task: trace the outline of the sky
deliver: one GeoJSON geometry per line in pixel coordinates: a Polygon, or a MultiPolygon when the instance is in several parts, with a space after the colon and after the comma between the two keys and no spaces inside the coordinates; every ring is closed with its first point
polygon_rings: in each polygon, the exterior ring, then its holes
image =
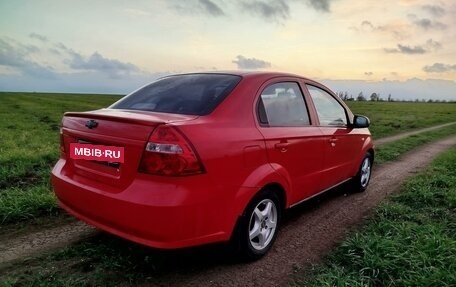
{"type": "Polygon", "coordinates": [[[64,0],[16,1],[0,0],[0,91],[30,91],[100,93],[128,93],[161,76],[176,73],[222,70],[263,70],[295,73],[325,83],[335,92],[346,91],[356,97],[361,91],[366,97],[375,92],[385,99],[389,94],[398,99],[425,99],[456,100],[456,2],[452,0],[385,0],[381,1],[329,0],[190,0],[108,1],[64,0]]]}

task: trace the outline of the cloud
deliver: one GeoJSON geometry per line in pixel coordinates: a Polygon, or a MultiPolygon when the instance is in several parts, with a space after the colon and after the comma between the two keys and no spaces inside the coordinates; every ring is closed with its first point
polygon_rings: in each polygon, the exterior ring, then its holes
{"type": "Polygon", "coordinates": [[[29,75],[38,78],[54,78],[69,72],[97,72],[106,75],[110,78],[118,78],[122,76],[144,74],[138,67],[131,63],[125,62],[115,59],[111,59],[104,56],[100,52],[95,52],[88,56],[79,53],[61,43],[50,43],[46,37],[32,32],[29,37],[42,41],[41,49],[33,45],[23,44],[13,39],[8,38],[4,39],[0,38],[0,66],[9,67],[23,75],[29,75]],[[65,72],[58,72],[55,67],[49,65],[48,62],[51,62],[65,72]]]}
{"type": "Polygon", "coordinates": [[[308,0],[307,2],[314,8],[318,11],[329,12],[330,12],[330,5],[332,1],[333,0],[308,0]]]}
{"type": "Polygon", "coordinates": [[[439,73],[452,72],[456,71],[456,63],[455,65],[439,63],[435,63],[432,65],[425,65],[427,66],[423,67],[423,71],[424,71],[428,73],[439,73]]]}
{"type": "Polygon", "coordinates": [[[200,3],[202,8],[209,14],[213,16],[221,16],[225,15],[224,11],[216,4],[210,0],[199,0],[199,4],[200,3]]]}
{"type": "Polygon", "coordinates": [[[429,52],[433,50],[437,50],[441,48],[442,44],[439,42],[435,41],[432,39],[428,39],[425,43],[424,45],[419,45],[412,47],[408,45],[405,45],[397,44],[397,48],[386,48],[383,50],[387,53],[399,53],[412,55],[413,54],[424,54],[429,52]]]}
{"type": "Polygon", "coordinates": [[[408,14],[407,16],[413,24],[425,30],[443,30],[447,28],[447,27],[448,26],[443,23],[438,21],[434,21],[428,18],[419,18],[414,14],[408,14]]]}
{"type": "Polygon", "coordinates": [[[0,76],[0,90],[5,91],[27,91],[31,92],[35,91],[75,93],[118,94],[125,94],[135,90],[140,87],[156,79],[170,74],[170,72],[152,73],[147,73],[135,75],[126,75],[121,78],[115,80],[107,75],[97,72],[91,72],[79,71],[81,72],[64,73],[58,74],[57,78],[39,78],[28,75],[8,74],[0,76]]]}
{"type": "Polygon", "coordinates": [[[371,76],[375,73],[368,71],[370,72],[364,72],[364,75],[369,76],[371,76]]]}
{"type": "Polygon", "coordinates": [[[426,18],[421,18],[423,19],[419,19],[413,22],[416,25],[426,30],[432,29],[441,30],[446,29],[447,27],[446,25],[440,22],[431,20],[426,18]]]}
{"type": "Polygon", "coordinates": [[[61,55],[61,53],[56,49],[54,48],[50,48],[47,50],[51,53],[55,55],[61,55]]]}
{"type": "Polygon", "coordinates": [[[161,75],[170,74],[170,72],[159,72],[153,73],[141,70],[132,63],[106,57],[99,52],[94,52],[90,54],[83,54],[78,52],[62,43],[56,43],[49,40],[45,41],[40,41],[38,47],[6,37],[0,37],[0,72],[0,90],[23,91],[48,91],[79,92],[122,93],[130,91],[144,84],[161,75]]]}
{"type": "Polygon", "coordinates": [[[426,41],[425,46],[428,50],[437,50],[441,48],[442,48],[442,44],[439,42],[435,41],[431,39],[430,39],[426,41]]]}
{"type": "Polygon", "coordinates": [[[35,33],[32,33],[28,36],[31,38],[39,40],[43,42],[47,42],[48,40],[46,36],[35,33]]]}
{"type": "Polygon", "coordinates": [[[390,49],[392,48],[386,48],[383,50],[387,53],[393,53],[412,54],[423,54],[427,52],[422,46],[417,46],[411,47],[407,45],[403,45],[399,44],[398,43],[397,48],[390,49]]]}
{"type": "Polygon", "coordinates": [[[226,14],[221,7],[212,0],[202,0],[182,1],[172,0],[169,7],[174,10],[181,14],[186,15],[204,14],[215,17],[226,16],[226,14]]]}
{"type": "Polygon", "coordinates": [[[112,78],[118,78],[124,75],[128,75],[134,73],[143,73],[136,65],[128,62],[123,62],[119,60],[115,59],[110,59],[105,57],[98,52],[94,52],[91,56],[85,56],[79,53],[59,42],[54,45],[55,48],[50,50],[55,54],[59,53],[59,54],[63,53],[70,57],[65,59],[64,63],[68,65],[71,69],[75,70],[96,71],[109,75],[112,78]]]}
{"type": "Polygon", "coordinates": [[[370,29],[372,30],[375,29],[374,25],[369,21],[365,20],[361,23],[361,27],[363,28],[370,29]]]}
{"type": "Polygon", "coordinates": [[[320,12],[330,12],[330,7],[333,0],[243,0],[233,1],[211,0],[190,0],[186,1],[170,0],[167,2],[170,3],[168,7],[183,15],[189,15],[202,14],[216,17],[225,16],[229,16],[229,11],[233,12],[238,11],[246,12],[269,22],[282,23],[290,18],[293,5],[303,4],[309,6],[313,9],[320,12]]]}
{"type": "Polygon", "coordinates": [[[107,74],[114,78],[117,78],[124,74],[128,74],[140,71],[138,67],[130,63],[126,63],[115,59],[111,59],[103,57],[100,53],[96,52],[88,57],[84,57],[80,54],[74,53],[72,58],[69,62],[69,66],[73,69],[78,70],[99,71],[107,74]]]}
{"type": "Polygon", "coordinates": [[[281,22],[290,19],[290,12],[292,8],[290,4],[295,3],[307,4],[315,10],[321,12],[330,12],[330,5],[333,0],[256,0],[252,1],[244,1],[240,2],[240,8],[262,18],[267,21],[281,22]]]}
{"type": "Polygon", "coordinates": [[[266,61],[254,58],[247,58],[241,55],[237,55],[236,59],[231,62],[237,64],[238,69],[246,69],[251,70],[258,69],[262,69],[271,67],[271,63],[266,61]]]}
{"type": "Polygon", "coordinates": [[[290,15],[290,8],[287,2],[283,0],[277,0],[275,1],[243,1],[241,4],[242,8],[250,12],[267,20],[277,21],[284,20],[288,19],[290,15]]]}
{"type": "Polygon", "coordinates": [[[446,12],[444,8],[440,6],[436,5],[424,5],[423,4],[422,9],[428,12],[434,16],[437,17],[444,15],[446,12]]]}
{"type": "Polygon", "coordinates": [[[393,36],[394,38],[402,40],[402,39],[407,38],[410,33],[410,25],[402,23],[388,23],[384,25],[376,25],[370,21],[366,20],[361,22],[360,26],[353,26],[349,29],[359,32],[373,32],[378,33],[389,34],[393,36]]]}
{"type": "Polygon", "coordinates": [[[23,45],[13,40],[9,39],[6,41],[0,38],[0,65],[13,68],[19,71],[21,74],[30,75],[41,78],[55,78],[54,68],[50,66],[45,66],[38,63],[30,59],[30,55],[40,50],[37,47],[28,45],[23,45]]]}

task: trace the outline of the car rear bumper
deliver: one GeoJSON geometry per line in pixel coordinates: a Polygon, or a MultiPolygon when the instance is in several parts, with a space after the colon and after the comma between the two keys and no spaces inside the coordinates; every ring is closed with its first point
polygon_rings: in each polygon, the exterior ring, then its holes
{"type": "MultiPolygon", "coordinates": [[[[140,175],[125,189],[121,192],[115,193],[110,191],[108,186],[104,187],[96,182],[92,185],[89,181],[71,178],[65,170],[65,160],[61,158],[52,171],[52,185],[61,206],[72,215],[88,223],[113,234],[138,243],[157,248],[170,249],[186,247],[221,241],[228,241],[237,219],[234,209],[232,205],[236,191],[227,192],[218,186],[209,191],[207,182],[202,186],[187,186],[146,180],[147,175],[140,175]]],[[[202,179],[193,184],[201,184],[202,179]]]]}

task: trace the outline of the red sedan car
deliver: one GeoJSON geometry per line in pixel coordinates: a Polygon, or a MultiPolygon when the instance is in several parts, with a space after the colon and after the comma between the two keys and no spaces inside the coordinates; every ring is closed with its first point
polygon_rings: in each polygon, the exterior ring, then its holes
{"type": "Polygon", "coordinates": [[[61,156],[52,172],[52,183],[61,206],[71,214],[99,228],[127,239],[153,247],[171,249],[232,240],[242,254],[251,259],[258,259],[271,248],[276,237],[282,213],[286,209],[349,180],[358,191],[365,190],[369,182],[374,155],[372,139],[368,129],[369,121],[366,117],[353,114],[346,105],[325,86],[306,78],[290,74],[263,72],[219,72],[173,75],[162,78],[126,96],[107,108],[88,112],[69,112],[63,116],[61,132],[61,156]]]}

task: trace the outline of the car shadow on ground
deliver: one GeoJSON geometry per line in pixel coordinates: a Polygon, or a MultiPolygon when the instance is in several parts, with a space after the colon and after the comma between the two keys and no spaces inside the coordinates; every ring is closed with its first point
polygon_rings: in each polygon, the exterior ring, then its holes
{"type": "MultiPolygon", "coordinates": [[[[232,249],[228,243],[207,245],[196,247],[174,250],[159,250],[140,245],[103,232],[101,232],[86,241],[79,243],[82,245],[75,247],[81,251],[76,253],[85,259],[81,261],[82,266],[77,266],[84,271],[87,272],[101,264],[108,271],[113,271],[120,265],[127,275],[136,278],[166,278],[174,276],[185,276],[185,274],[196,274],[200,272],[204,272],[212,268],[230,265],[249,264],[233,254],[232,249]]],[[[282,219],[282,228],[320,208],[322,208],[330,202],[339,198],[350,194],[350,186],[346,184],[328,191],[286,211],[282,219]]]]}

